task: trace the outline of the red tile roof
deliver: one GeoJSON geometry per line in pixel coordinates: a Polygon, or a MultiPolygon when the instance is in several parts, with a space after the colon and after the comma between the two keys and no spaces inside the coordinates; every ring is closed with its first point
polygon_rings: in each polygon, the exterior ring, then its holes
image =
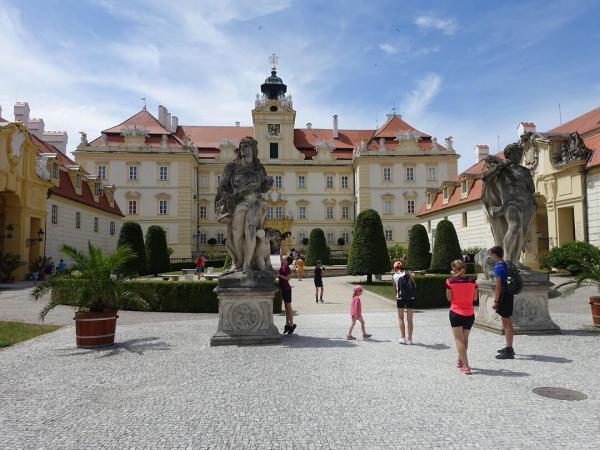
{"type": "Polygon", "coordinates": [[[588,168],[600,166],[600,133],[584,139],[585,145],[593,151],[592,155],[587,164],[588,168]]]}
{"type": "Polygon", "coordinates": [[[163,127],[157,119],[145,109],[142,109],[141,111],[135,114],[120,124],[108,129],[102,131],[105,133],[116,133],[120,134],[122,129],[126,127],[131,127],[135,126],[141,128],[146,128],[149,132],[149,134],[170,134],[170,131],[163,127]]]}
{"type": "Polygon", "coordinates": [[[550,130],[549,133],[568,133],[576,131],[581,135],[583,135],[593,130],[600,129],[600,107],[583,114],[568,122],[550,130]]]}
{"type": "Polygon", "coordinates": [[[373,134],[373,130],[338,130],[338,138],[333,139],[333,129],[307,128],[294,129],[294,145],[299,149],[313,149],[317,146],[318,142],[331,141],[336,149],[347,149],[351,150],[360,145],[361,141],[368,142],[373,134]]]}
{"type": "Polygon", "coordinates": [[[254,127],[220,126],[193,126],[186,125],[178,127],[176,135],[182,140],[187,134],[191,139],[194,145],[200,149],[219,149],[219,141],[226,139],[230,139],[237,146],[242,138],[249,136],[254,137],[254,127]]]}
{"type": "Polygon", "coordinates": [[[377,129],[373,137],[374,139],[385,138],[395,138],[400,132],[405,131],[415,131],[419,133],[423,137],[428,137],[430,136],[416,129],[409,124],[402,120],[400,116],[396,115],[391,115],[382,126],[377,129]]]}
{"type": "MultiPolygon", "coordinates": [[[[67,171],[63,170],[59,170],[59,187],[52,187],[52,193],[61,197],[69,199],[116,215],[123,216],[123,215],[116,201],[114,203],[114,207],[111,207],[104,191],[99,197],[99,202],[95,201],[89,186],[86,182],[82,182],[82,193],[77,195],[67,171]]],[[[30,133],[31,140],[37,147],[39,153],[52,153],[56,154],[56,159],[61,166],[72,165],[77,165],[77,163],[50,144],[41,140],[34,135],[30,133]]]]}
{"type": "MultiPolygon", "coordinates": [[[[457,176],[456,181],[460,181],[465,176],[474,180],[470,181],[470,186],[468,194],[465,198],[461,198],[461,189],[460,184],[455,188],[447,203],[443,204],[443,192],[439,192],[435,194],[435,198],[432,202],[430,208],[427,208],[427,202],[424,203],[417,214],[420,217],[456,206],[466,204],[480,200],[482,191],[483,183],[481,176],[485,168],[485,161],[482,160],[467,169],[457,176]]],[[[503,151],[496,154],[499,158],[504,159],[503,151]]]]}

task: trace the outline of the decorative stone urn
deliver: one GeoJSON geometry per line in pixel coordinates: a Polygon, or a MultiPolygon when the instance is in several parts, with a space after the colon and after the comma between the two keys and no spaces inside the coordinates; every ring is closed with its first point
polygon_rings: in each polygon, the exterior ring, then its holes
{"type": "MultiPolygon", "coordinates": [[[[514,334],[560,334],[561,330],[557,324],[553,322],[548,309],[548,291],[553,284],[549,280],[548,273],[522,270],[521,274],[523,279],[523,290],[514,298],[513,323],[514,334]]],[[[500,317],[492,307],[495,297],[495,277],[480,274],[477,281],[479,288],[479,308],[475,321],[475,326],[490,331],[502,334],[503,330],[500,317]]]]}

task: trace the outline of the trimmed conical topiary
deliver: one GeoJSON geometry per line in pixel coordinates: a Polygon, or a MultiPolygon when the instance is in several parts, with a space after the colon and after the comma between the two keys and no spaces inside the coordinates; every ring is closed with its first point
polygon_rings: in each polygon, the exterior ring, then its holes
{"type": "Polygon", "coordinates": [[[168,249],[166,239],[166,234],[163,228],[157,225],[152,225],[147,229],[145,245],[148,269],[148,272],[156,276],[160,273],[169,271],[170,267],[170,263],[168,249]]]}
{"type": "Polygon", "coordinates": [[[434,246],[430,270],[431,273],[449,274],[451,269],[450,265],[452,261],[458,259],[462,260],[462,253],[459,241],[453,223],[448,220],[442,220],[437,225],[436,229],[434,246]]]}
{"type": "Polygon", "coordinates": [[[315,266],[316,261],[320,260],[322,264],[326,264],[328,262],[330,249],[328,248],[323,230],[319,228],[314,228],[311,232],[309,240],[307,252],[306,257],[306,264],[310,266],[315,266]]]}
{"type": "Polygon", "coordinates": [[[124,222],[120,230],[120,234],[118,239],[117,246],[120,246],[124,245],[129,246],[135,255],[135,258],[123,268],[123,273],[130,275],[143,275],[147,273],[146,255],[142,230],[139,224],[135,222],[124,222]]]}
{"type": "Polygon", "coordinates": [[[407,267],[413,270],[427,270],[430,268],[431,258],[429,237],[426,228],[420,224],[416,224],[409,230],[409,242],[407,267]]]}
{"type": "Polygon", "coordinates": [[[351,275],[367,275],[367,282],[372,282],[372,274],[381,274],[390,270],[390,259],[385,238],[381,219],[378,213],[372,209],[368,209],[363,211],[358,215],[354,226],[352,242],[348,260],[347,273],[351,275]]]}

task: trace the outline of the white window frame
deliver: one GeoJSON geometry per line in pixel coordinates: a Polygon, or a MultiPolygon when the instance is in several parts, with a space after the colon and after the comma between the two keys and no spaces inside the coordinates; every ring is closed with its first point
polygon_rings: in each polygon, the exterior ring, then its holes
{"type": "Polygon", "coordinates": [[[159,200],[159,210],[158,214],[161,215],[168,215],[168,200],[159,200]]]}
{"type": "Polygon", "coordinates": [[[298,188],[300,189],[304,189],[305,187],[306,178],[305,175],[298,175],[297,182],[298,180],[298,188]]]}
{"type": "Polygon", "coordinates": [[[384,229],[385,240],[388,242],[393,241],[393,231],[390,229],[386,229],[385,231],[384,229]]]}
{"type": "Polygon", "coordinates": [[[133,181],[138,179],[138,167],[135,165],[130,165],[128,171],[128,180],[129,180],[133,181]]]}
{"type": "Polygon", "coordinates": [[[343,232],[341,237],[344,239],[346,245],[350,243],[350,233],[346,232],[343,232]]]}
{"type": "Polygon", "coordinates": [[[58,179],[59,178],[59,174],[60,172],[58,163],[54,163],[53,165],[52,172],[52,176],[54,179],[58,179]]]}
{"type": "Polygon", "coordinates": [[[386,215],[392,215],[393,213],[393,201],[391,200],[384,200],[383,207],[383,214],[386,215]]]}
{"type": "Polygon", "coordinates": [[[99,230],[99,219],[98,217],[94,217],[93,230],[96,234],[99,230]]]}
{"type": "Polygon", "coordinates": [[[200,175],[199,178],[199,188],[202,189],[208,189],[209,187],[209,176],[207,175],[200,175]]]}
{"type": "Polygon", "coordinates": [[[95,183],[95,194],[96,196],[100,196],[102,193],[102,185],[99,183],[95,183]]]}
{"type": "Polygon", "coordinates": [[[327,206],[326,209],[326,219],[330,220],[334,219],[334,207],[332,206],[327,206]]]}
{"type": "Polygon", "coordinates": [[[326,189],[333,189],[334,187],[334,176],[332,175],[326,175],[326,189]]]}
{"type": "Polygon", "coordinates": [[[82,187],[82,178],[81,174],[76,174],[76,178],[75,176],[76,182],[76,187],[77,189],[81,189],[82,187]]]}
{"type": "Polygon", "coordinates": [[[106,180],[106,166],[104,165],[100,165],[99,164],[97,173],[98,179],[102,180],[106,180]]]}
{"type": "Polygon", "coordinates": [[[168,166],[159,166],[159,180],[162,181],[167,181],[168,179],[168,166]]]}
{"type": "Polygon", "coordinates": [[[222,245],[224,241],[225,237],[224,233],[220,232],[219,232],[216,237],[217,241],[217,244],[222,245]]]}
{"type": "Polygon", "coordinates": [[[383,170],[383,181],[386,182],[391,182],[392,180],[392,168],[390,167],[384,167],[383,170]]]}
{"type": "Polygon", "coordinates": [[[306,219],[306,206],[299,206],[299,214],[297,215],[300,217],[298,218],[303,220],[306,219]]]}
{"type": "Polygon", "coordinates": [[[283,207],[281,206],[276,206],[275,209],[275,218],[279,220],[283,219],[283,207]]]}
{"type": "Polygon", "coordinates": [[[207,234],[205,233],[199,233],[199,244],[206,244],[207,242],[207,234]]]}
{"type": "Polygon", "coordinates": [[[277,188],[281,188],[282,186],[282,176],[280,175],[275,175],[273,178],[274,183],[274,187],[277,188]]]}
{"type": "Polygon", "coordinates": [[[112,236],[116,234],[116,223],[113,221],[110,222],[109,230],[109,234],[112,236]]]}
{"type": "Polygon", "coordinates": [[[75,218],[75,227],[76,229],[80,229],[81,227],[81,213],[78,211],[76,211],[75,218]]]}
{"type": "Polygon", "coordinates": [[[342,189],[347,189],[348,187],[348,176],[346,175],[342,175],[341,178],[340,185],[342,189]]]}
{"type": "Polygon", "coordinates": [[[347,205],[342,205],[341,210],[342,219],[348,219],[349,217],[349,206],[347,205]]]}
{"type": "Polygon", "coordinates": [[[58,206],[53,204],[51,207],[51,222],[54,224],[58,224],[58,206]]]}
{"type": "Polygon", "coordinates": [[[415,214],[415,201],[413,200],[407,200],[407,214],[415,214]]]}
{"type": "Polygon", "coordinates": [[[427,180],[429,181],[433,181],[437,180],[437,168],[435,167],[428,167],[428,176],[427,180]]]}
{"type": "Polygon", "coordinates": [[[208,207],[205,205],[200,205],[199,208],[199,218],[202,219],[206,219],[208,215],[208,207]]]}
{"type": "Polygon", "coordinates": [[[326,241],[328,245],[332,245],[334,242],[334,233],[332,232],[327,232],[326,235],[326,241]]]}
{"type": "Polygon", "coordinates": [[[269,219],[273,219],[274,215],[273,216],[274,210],[273,206],[268,206],[267,209],[267,218],[269,219]]]}
{"type": "Polygon", "coordinates": [[[414,167],[410,166],[405,168],[406,180],[407,181],[414,181],[414,167]]]}
{"type": "Polygon", "coordinates": [[[138,213],[137,204],[137,200],[129,200],[128,203],[128,215],[137,215],[138,213]]]}

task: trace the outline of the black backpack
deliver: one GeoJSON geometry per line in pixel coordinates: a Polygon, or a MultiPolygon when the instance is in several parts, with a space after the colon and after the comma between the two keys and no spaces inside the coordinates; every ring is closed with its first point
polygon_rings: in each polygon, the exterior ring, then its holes
{"type": "Polygon", "coordinates": [[[399,278],[398,283],[398,288],[399,298],[407,300],[407,299],[411,299],[415,298],[416,292],[416,285],[410,276],[406,273],[403,277],[399,278]]]}
{"type": "Polygon", "coordinates": [[[505,261],[507,272],[506,290],[512,295],[516,295],[520,293],[523,287],[523,282],[520,270],[513,263],[509,261],[505,261]]]}

